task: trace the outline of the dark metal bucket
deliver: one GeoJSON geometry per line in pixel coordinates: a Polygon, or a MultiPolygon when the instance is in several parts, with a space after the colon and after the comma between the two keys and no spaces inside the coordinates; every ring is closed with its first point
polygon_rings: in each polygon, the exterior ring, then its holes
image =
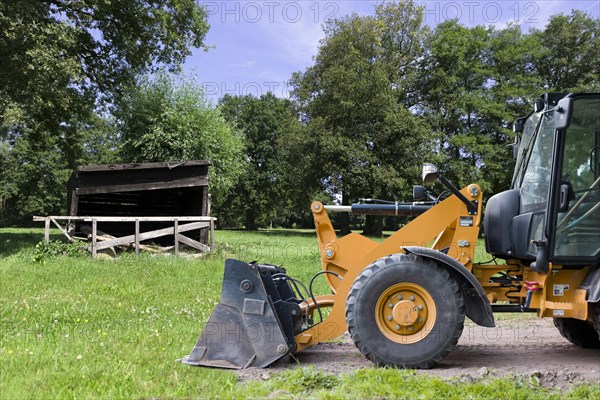
{"type": "Polygon", "coordinates": [[[301,310],[288,283],[284,280],[274,279],[273,275],[280,275],[285,273],[284,269],[268,265],[249,264],[238,260],[226,259],[220,303],[214,309],[198,341],[191,354],[177,361],[190,365],[223,368],[241,369],[249,367],[266,367],[294,350],[294,327],[298,324],[301,310]]]}

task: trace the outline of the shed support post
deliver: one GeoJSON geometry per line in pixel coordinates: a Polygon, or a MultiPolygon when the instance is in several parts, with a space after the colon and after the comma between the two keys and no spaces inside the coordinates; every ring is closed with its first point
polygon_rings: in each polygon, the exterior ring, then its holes
{"type": "Polygon", "coordinates": [[[48,217],[47,216],[45,220],[45,224],[44,239],[46,244],[50,243],[49,242],[50,234],[50,218],[48,217]]]}
{"type": "Polygon", "coordinates": [[[175,219],[174,222],[174,241],[175,255],[178,256],[179,254],[179,228],[178,219],[175,219]]]}
{"type": "Polygon", "coordinates": [[[97,254],[97,221],[94,217],[94,219],[92,219],[92,258],[96,258],[97,254]]]}
{"type": "Polygon", "coordinates": [[[139,238],[140,232],[140,223],[139,219],[136,219],[135,222],[135,251],[136,255],[139,254],[140,246],[140,242],[139,238]]]}
{"type": "Polygon", "coordinates": [[[209,248],[211,251],[214,250],[214,218],[211,218],[210,221],[210,237],[209,248]]]}

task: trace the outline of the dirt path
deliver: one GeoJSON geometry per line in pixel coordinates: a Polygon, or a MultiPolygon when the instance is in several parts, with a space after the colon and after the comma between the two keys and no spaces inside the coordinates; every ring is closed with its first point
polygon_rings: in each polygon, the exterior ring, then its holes
{"type": "MultiPolygon", "coordinates": [[[[438,367],[430,370],[418,371],[418,373],[439,376],[443,378],[459,378],[463,381],[468,382],[487,377],[500,377],[512,374],[528,377],[534,375],[538,377],[542,386],[560,388],[581,382],[600,384],[600,350],[582,349],[571,344],[558,333],[551,319],[520,319],[497,322],[497,328],[483,328],[471,323],[466,326],[457,346],[438,367]]],[[[348,372],[353,370],[373,367],[372,363],[361,355],[347,335],[339,342],[322,343],[297,354],[298,362],[280,362],[267,370],[252,368],[238,372],[240,380],[257,379],[264,379],[272,373],[280,372],[287,369],[310,365],[327,372],[336,373],[348,372]]]]}

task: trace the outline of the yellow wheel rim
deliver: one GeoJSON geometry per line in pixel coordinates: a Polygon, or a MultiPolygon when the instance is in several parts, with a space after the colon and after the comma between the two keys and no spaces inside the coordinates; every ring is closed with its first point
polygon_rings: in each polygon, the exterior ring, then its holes
{"type": "Polygon", "coordinates": [[[389,339],[400,344],[412,344],[422,340],[431,333],[436,320],[436,308],[433,299],[427,290],[417,284],[409,282],[401,282],[391,286],[382,293],[377,301],[375,308],[375,318],[378,328],[389,339]]]}

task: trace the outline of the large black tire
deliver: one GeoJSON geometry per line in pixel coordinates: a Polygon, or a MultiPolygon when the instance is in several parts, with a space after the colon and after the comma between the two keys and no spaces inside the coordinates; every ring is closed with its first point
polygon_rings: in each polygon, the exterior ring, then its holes
{"type": "Polygon", "coordinates": [[[584,321],[572,318],[554,318],[554,324],[555,326],[563,337],[573,344],[579,347],[596,349],[600,348],[600,337],[599,339],[600,332],[596,331],[593,326],[584,321]]]}
{"type": "MultiPolygon", "coordinates": [[[[368,266],[355,280],[349,293],[346,308],[346,319],[350,335],[356,346],[364,356],[379,366],[388,366],[402,368],[430,368],[438,364],[456,345],[464,327],[465,308],[463,298],[458,284],[445,268],[431,261],[414,255],[395,254],[380,259],[368,266]],[[422,303],[421,298],[428,298],[423,322],[414,322],[414,326],[404,326],[414,320],[405,316],[403,321],[391,328],[386,324],[395,324],[396,316],[390,321],[389,312],[396,312],[396,305],[411,294],[410,290],[402,291],[403,287],[414,288],[424,296],[416,294],[417,302],[422,303]],[[415,333],[410,336],[407,329],[415,333]]],[[[419,321],[423,319],[419,310],[419,321]]],[[[421,304],[413,303],[420,308],[421,304]]]]}
{"type": "Polygon", "coordinates": [[[600,303],[596,303],[593,305],[595,317],[595,329],[598,336],[599,342],[600,340],[600,303]]]}

